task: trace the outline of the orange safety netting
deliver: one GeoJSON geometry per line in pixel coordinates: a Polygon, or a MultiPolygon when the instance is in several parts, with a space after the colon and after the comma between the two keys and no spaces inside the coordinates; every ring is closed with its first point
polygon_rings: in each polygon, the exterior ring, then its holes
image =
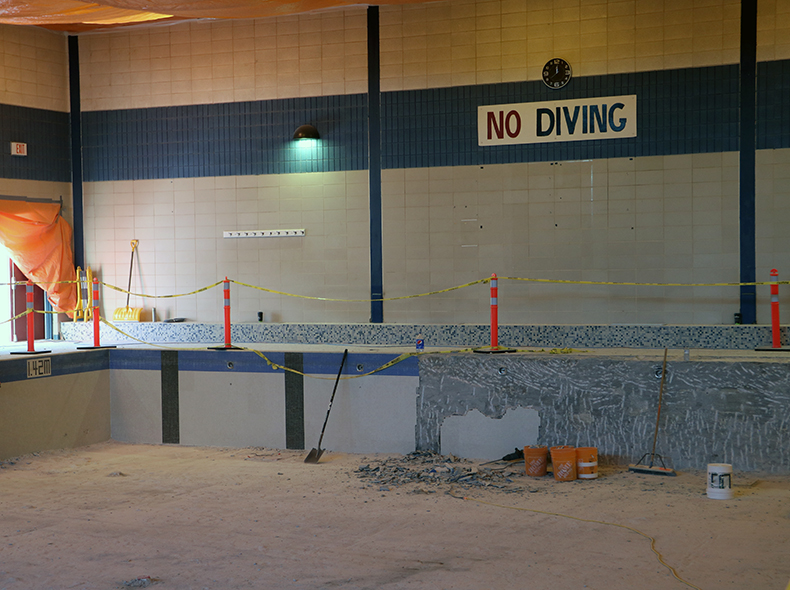
{"type": "Polygon", "coordinates": [[[71,312],[77,305],[77,286],[75,282],[62,282],[76,280],[76,271],[73,260],[71,227],[60,215],[61,206],[59,203],[33,202],[22,200],[0,199],[0,241],[9,251],[12,260],[25,275],[45,290],[54,310],[61,312],[71,312]]]}
{"type": "MultiPolygon", "coordinates": [[[[99,2],[83,2],[76,0],[0,0],[0,23],[26,25],[36,25],[75,31],[84,30],[91,27],[114,26],[172,19],[244,19],[290,15],[347,6],[360,6],[359,0],[103,0],[99,2]]],[[[431,0],[378,0],[375,4],[386,5],[411,4],[427,2],[431,0]]]]}

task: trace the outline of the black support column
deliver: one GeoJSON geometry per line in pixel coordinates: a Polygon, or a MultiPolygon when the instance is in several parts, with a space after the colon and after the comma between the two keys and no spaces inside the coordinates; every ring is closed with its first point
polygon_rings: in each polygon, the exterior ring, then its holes
{"type": "Polygon", "coordinates": [[[372,300],[370,322],[375,323],[383,323],[383,292],[382,225],[381,162],[380,75],[379,12],[378,6],[370,6],[367,11],[368,57],[368,133],[369,189],[370,243],[370,291],[372,300]]]}
{"type": "Polygon", "coordinates": [[[74,265],[85,269],[83,217],[83,179],[82,156],[81,117],[80,77],[79,68],[79,49],[77,36],[68,36],[68,43],[70,110],[71,160],[74,254],[74,265]]]}
{"type": "MultiPolygon", "coordinates": [[[[756,282],[755,180],[756,126],[756,46],[757,24],[757,0],[741,0],[740,93],[739,149],[740,167],[739,208],[740,236],[740,283],[756,282]]],[[[756,287],[743,285],[740,291],[740,309],[742,324],[756,324],[756,287]]]]}

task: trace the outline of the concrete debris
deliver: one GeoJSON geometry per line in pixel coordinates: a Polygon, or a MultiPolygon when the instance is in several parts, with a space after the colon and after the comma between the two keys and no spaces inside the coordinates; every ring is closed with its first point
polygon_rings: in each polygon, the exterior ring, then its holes
{"type": "Polygon", "coordinates": [[[146,588],[155,583],[161,580],[157,578],[153,578],[149,576],[143,576],[130,580],[122,582],[121,587],[138,588],[146,588]]]}
{"type": "Polygon", "coordinates": [[[452,485],[467,488],[478,487],[499,489],[504,492],[522,492],[525,488],[513,486],[514,478],[523,476],[523,463],[518,463],[487,467],[479,466],[471,461],[450,455],[445,456],[429,451],[416,451],[400,457],[392,457],[360,465],[354,472],[360,479],[367,480],[369,484],[379,486],[380,491],[387,487],[415,484],[419,486],[409,493],[436,493],[432,490],[425,490],[426,486],[452,485]]]}

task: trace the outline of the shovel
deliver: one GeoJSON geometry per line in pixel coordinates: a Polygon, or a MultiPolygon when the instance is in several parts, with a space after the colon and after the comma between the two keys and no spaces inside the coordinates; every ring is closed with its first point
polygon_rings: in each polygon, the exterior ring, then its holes
{"type": "Polygon", "coordinates": [[[346,349],[343,355],[339,371],[337,376],[325,419],[319,439],[318,448],[313,448],[304,460],[305,463],[318,463],[323,451],[321,445],[325,430],[333,403],[339,380],[342,373],[348,350],[346,349]]]}

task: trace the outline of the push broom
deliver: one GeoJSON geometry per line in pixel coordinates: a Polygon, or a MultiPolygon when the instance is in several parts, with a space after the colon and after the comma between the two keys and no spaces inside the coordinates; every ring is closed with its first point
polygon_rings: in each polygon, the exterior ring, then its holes
{"type": "Polygon", "coordinates": [[[676,476],[676,472],[672,469],[665,467],[662,456],[655,453],[661,410],[664,384],[666,374],[667,350],[665,347],[662,369],[656,424],[652,448],[651,453],[645,453],[636,464],[629,465],[629,471],[639,473],[672,476],[676,476]],[[642,463],[648,456],[650,457],[648,466],[642,463]],[[662,466],[654,465],[656,458],[662,466]]]}
{"type": "Polygon", "coordinates": [[[130,308],[129,303],[134,256],[136,248],[139,242],[136,239],[131,241],[131,246],[132,250],[130,264],[129,279],[127,289],[127,297],[126,306],[123,308],[117,308],[114,313],[113,319],[117,321],[140,321],[142,308],[130,308]]]}

